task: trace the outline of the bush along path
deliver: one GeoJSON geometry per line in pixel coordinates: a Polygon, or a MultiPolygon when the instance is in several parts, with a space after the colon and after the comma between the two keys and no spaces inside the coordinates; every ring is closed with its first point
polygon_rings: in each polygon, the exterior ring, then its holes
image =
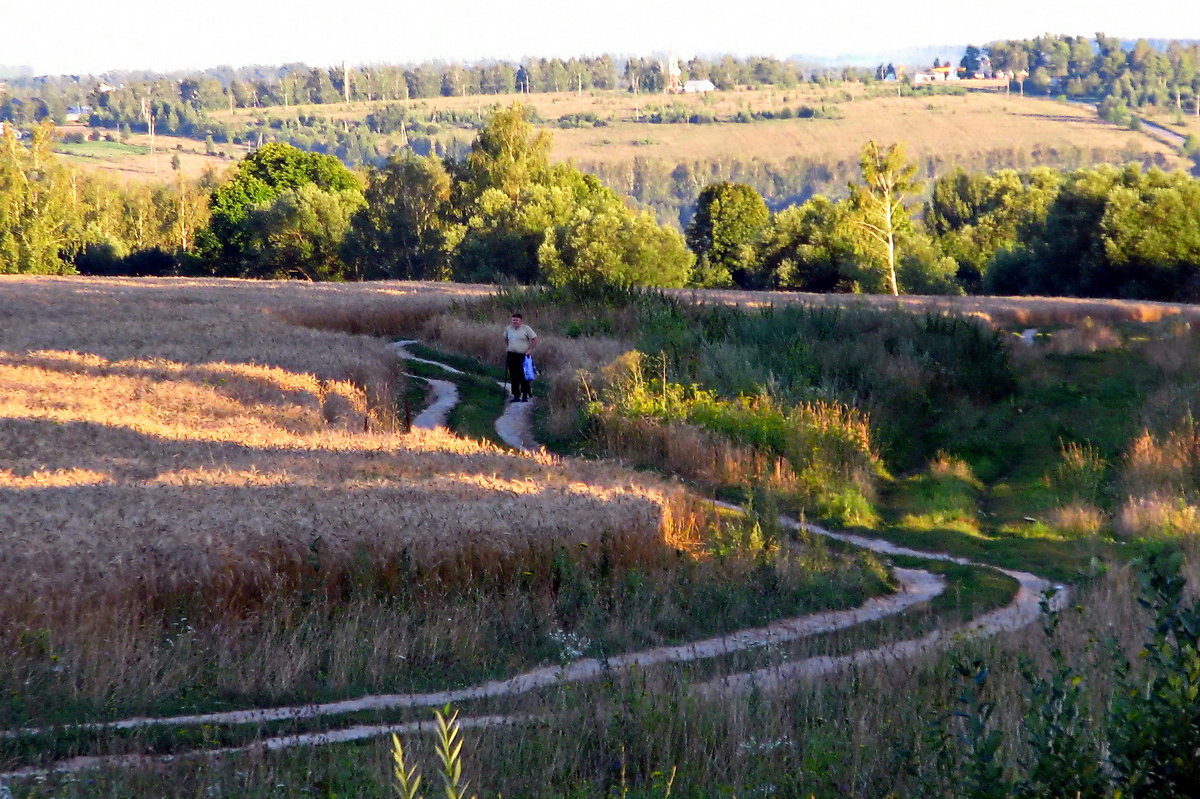
{"type": "MultiPolygon", "coordinates": [[[[373,695],[336,702],[162,717],[143,717],[58,728],[19,729],[0,733],[3,738],[31,737],[66,730],[97,732],[204,725],[257,725],[318,719],[322,720],[364,712],[405,710],[512,697],[658,665],[695,662],[812,637],[884,619],[936,599],[946,590],[945,578],[922,569],[894,568],[898,591],[872,598],[857,608],[814,613],[681,645],[658,647],[605,658],[581,658],[565,664],[541,667],[508,678],[459,689],[418,694],[373,695]]],[[[696,696],[714,697],[777,689],[796,681],[810,679],[867,664],[903,660],[936,650],[960,636],[984,637],[1024,627],[1039,619],[1041,597],[1052,591],[1051,607],[1059,609],[1067,604],[1067,590],[1031,573],[988,566],[948,554],[907,549],[884,540],[834,532],[784,516],[779,524],[888,556],[903,556],[996,570],[1015,580],[1020,587],[1010,603],[962,624],[939,629],[924,635],[842,655],[811,657],[724,676],[691,687],[696,696]]],[[[100,768],[129,767],[181,759],[342,743],[389,734],[431,732],[430,722],[410,722],[353,726],[321,731],[259,738],[249,745],[207,748],[174,755],[77,756],[46,767],[22,769],[0,774],[0,785],[7,780],[100,768]]],[[[414,426],[443,426],[459,397],[454,382],[420,377],[434,384],[434,401],[414,420],[414,426]],[[437,387],[438,382],[449,383],[453,391],[437,387]]],[[[508,445],[521,450],[535,448],[530,428],[529,403],[507,403],[495,429],[516,433],[508,445]]],[[[516,713],[461,719],[463,727],[488,727],[537,723],[540,718],[516,713]]],[[[398,355],[463,379],[466,372],[444,363],[416,357],[405,348],[416,341],[396,342],[398,355]]],[[[728,510],[743,511],[739,506],[717,503],[728,510]]]]}

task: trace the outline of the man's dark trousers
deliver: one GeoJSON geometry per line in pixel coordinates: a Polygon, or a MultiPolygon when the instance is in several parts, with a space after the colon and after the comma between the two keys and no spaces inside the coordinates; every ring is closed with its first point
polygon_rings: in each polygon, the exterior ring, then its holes
{"type": "Polygon", "coordinates": [[[524,377],[524,353],[507,352],[506,365],[514,398],[527,399],[530,395],[530,383],[524,377]]]}

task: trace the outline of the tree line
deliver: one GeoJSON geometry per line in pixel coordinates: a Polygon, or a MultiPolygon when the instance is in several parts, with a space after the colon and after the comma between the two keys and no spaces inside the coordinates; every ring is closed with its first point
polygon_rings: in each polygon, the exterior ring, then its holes
{"type": "Polygon", "coordinates": [[[513,106],[495,112],[460,159],[403,152],[379,166],[352,172],[338,158],[277,143],[266,144],[236,165],[224,179],[177,180],[173,186],[121,185],[74,171],[57,161],[50,124],[37,128],[27,145],[7,126],[0,150],[0,271],[33,273],[182,274],[325,280],[408,279],[746,288],[838,292],[1055,294],[1181,300],[1200,298],[1200,181],[1181,172],[1168,173],[1135,165],[1083,168],[1065,172],[1047,167],[973,174],[958,168],[925,186],[901,147],[868,142],[840,200],[821,194],[775,211],[752,185],[728,180],[704,183],[699,174],[675,175],[696,185],[699,196],[683,235],[574,165],[550,163],[550,134],[533,127],[524,108],[513,106]]]}
{"type": "Polygon", "coordinates": [[[1200,180],[1181,172],[1106,165],[1065,172],[1045,167],[971,174],[960,168],[935,180],[923,204],[916,204],[923,186],[915,179],[918,172],[897,144],[885,149],[872,142],[865,147],[860,163],[860,180],[850,186],[850,197],[837,201],[821,195],[771,215],[757,192],[745,185],[721,183],[705,189],[687,235],[698,257],[697,271],[711,285],[822,292],[965,293],[1106,297],[1194,302],[1200,298],[1200,180]]]}
{"type": "Polygon", "coordinates": [[[634,208],[596,178],[565,164],[551,164],[549,135],[532,127],[520,105],[496,112],[461,160],[422,157],[407,151],[378,167],[354,173],[333,156],[306,152],[282,143],[268,143],[237,164],[223,181],[177,182],[176,187],[122,186],[89,177],[62,164],[53,153],[53,127],[47,122],[36,128],[28,144],[18,140],[12,127],[5,126],[0,153],[0,273],[182,274],[323,280],[392,278],[520,281],[558,284],[603,282],[637,285],[684,286],[689,281],[693,259],[679,231],[659,225],[650,212],[634,208]]]}
{"type": "MultiPolygon", "coordinates": [[[[662,93],[670,83],[672,63],[658,58],[602,56],[572,58],[533,58],[465,63],[426,62],[417,64],[319,67],[300,63],[211,68],[207,70],[167,73],[116,71],[102,75],[14,76],[0,85],[0,118],[24,127],[48,118],[62,125],[70,108],[87,106],[108,126],[144,124],[143,102],[157,104],[164,131],[189,132],[208,123],[205,113],[223,109],[330,104],[345,101],[400,101],[431,97],[602,90],[662,93]]],[[[1131,44],[1099,33],[1093,38],[1048,34],[1031,39],[994,41],[981,48],[968,45],[959,65],[969,75],[981,70],[986,55],[990,68],[1020,74],[1033,91],[1099,100],[1112,97],[1131,106],[1170,106],[1200,114],[1200,43],[1141,39],[1131,44]]],[[[740,58],[726,55],[718,58],[697,57],[676,63],[680,80],[708,79],[720,90],[847,81],[873,82],[895,75],[895,67],[820,66],[791,59],[756,56],[740,58]]]]}
{"type": "Polygon", "coordinates": [[[1108,101],[1110,107],[1120,104],[1130,108],[1150,106],[1173,108],[1180,114],[1186,112],[1200,116],[1200,42],[1170,41],[1158,44],[1141,38],[1128,47],[1119,39],[1099,33],[1093,38],[1046,34],[1032,39],[995,41],[982,48],[968,47],[960,64],[968,72],[973,73],[981,67],[980,56],[986,53],[992,69],[1012,72],[1021,76],[1032,90],[1042,93],[1092,100],[1096,102],[1108,101]]]}
{"type": "Polygon", "coordinates": [[[199,234],[209,226],[210,194],[216,183],[212,176],[190,181],[177,174],[174,184],[122,184],[104,176],[86,173],[64,165],[54,153],[53,127],[47,122],[35,128],[27,141],[18,140],[12,126],[1,126],[0,137],[0,273],[69,274],[81,271],[99,274],[163,274],[180,269],[183,261],[192,262],[199,234]]]}
{"type": "MultiPolygon", "coordinates": [[[[92,75],[21,77],[0,85],[0,118],[25,127],[47,118],[62,124],[70,108],[88,106],[104,124],[144,124],[143,102],[156,103],[174,117],[172,130],[177,130],[180,118],[204,121],[205,113],[224,109],[284,107],[367,101],[398,101],[438,97],[604,90],[661,93],[668,87],[670,64],[656,58],[622,58],[608,54],[576,58],[528,58],[521,61],[491,61],[468,64],[429,62],[411,65],[387,65],[318,67],[296,62],[279,66],[219,67],[199,72],[157,73],[129,71],[92,75]]],[[[710,79],[720,90],[767,86],[792,86],[800,83],[871,79],[874,71],[852,67],[829,68],[779,58],[726,56],[716,59],[697,58],[678,64],[681,79],[710,79]]]]}

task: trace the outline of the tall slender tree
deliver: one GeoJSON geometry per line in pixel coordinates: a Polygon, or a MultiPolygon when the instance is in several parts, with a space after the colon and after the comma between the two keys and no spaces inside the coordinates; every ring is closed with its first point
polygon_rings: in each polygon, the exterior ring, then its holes
{"type": "Polygon", "coordinates": [[[878,257],[885,264],[887,283],[892,295],[900,294],[896,268],[898,237],[912,225],[906,202],[921,186],[915,179],[917,166],[908,162],[902,144],[893,144],[883,150],[875,140],[867,142],[860,159],[861,184],[851,184],[852,222],[863,235],[864,250],[878,257]]]}

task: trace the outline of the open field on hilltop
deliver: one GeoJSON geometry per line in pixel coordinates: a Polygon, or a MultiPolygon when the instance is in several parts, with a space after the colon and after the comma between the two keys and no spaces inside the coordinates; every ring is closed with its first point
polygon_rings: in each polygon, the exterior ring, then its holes
{"type": "MultiPolygon", "coordinates": [[[[91,141],[80,143],[59,142],[55,148],[66,163],[84,170],[104,173],[123,181],[144,182],[170,182],[179,173],[188,178],[198,178],[210,169],[220,174],[234,162],[229,159],[205,154],[205,143],[200,140],[177,136],[155,136],[155,153],[150,152],[150,137],[145,134],[133,134],[124,142],[91,141]],[[178,173],[171,166],[172,157],[179,155],[180,168],[178,173]]],[[[216,147],[236,160],[245,155],[245,148],[237,145],[225,144],[216,147]]],[[[74,127],[58,128],[60,140],[65,133],[83,131],[94,134],[98,129],[74,127]]]]}
{"type": "Polygon", "coordinates": [[[1140,114],[1143,116],[1175,133],[1185,136],[1189,134],[1200,136],[1200,118],[1195,113],[1194,108],[1184,107],[1181,120],[1176,114],[1174,109],[1158,109],[1150,113],[1140,114]]]}
{"type": "Polygon", "coordinates": [[[593,113],[602,119],[614,121],[631,121],[639,111],[644,116],[646,108],[675,102],[688,107],[713,113],[732,114],[745,108],[760,109],[780,107],[784,103],[818,102],[840,93],[852,96],[865,96],[866,90],[858,84],[832,89],[806,84],[784,89],[750,89],[706,94],[674,95],[659,93],[637,95],[624,91],[589,90],[584,92],[522,93],[459,96],[363,102],[277,106],[214,111],[212,117],[226,121],[262,118],[269,115],[288,118],[304,115],[326,116],[333,119],[353,121],[360,120],[373,111],[393,105],[399,105],[420,112],[446,111],[481,112],[496,106],[504,107],[516,103],[527,105],[551,122],[567,114],[593,113]]]}
{"type": "Polygon", "coordinates": [[[841,119],[792,119],[740,124],[696,125],[639,125],[623,123],[604,128],[562,130],[555,133],[555,155],[583,162],[628,161],[635,157],[658,158],[716,159],[726,157],[775,161],[794,155],[825,162],[855,161],[865,141],[904,142],[911,158],[939,157],[949,165],[961,160],[971,163],[990,152],[1011,151],[1020,165],[1029,166],[1048,160],[1054,152],[1081,149],[1086,160],[1091,150],[1127,152],[1130,158],[1161,155],[1165,165],[1174,167],[1182,162],[1171,149],[1152,139],[1099,120],[1087,109],[1017,97],[992,94],[972,94],[964,96],[880,97],[836,104],[841,119]]]}
{"type": "MultiPolygon", "coordinates": [[[[614,91],[604,92],[492,95],[242,109],[214,112],[212,116],[238,130],[242,124],[310,116],[337,121],[360,122],[370,113],[392,105],[407,108],[418,115],[457,112],[480,116],[495,107],[520,102],[532,106],[545,121],[539,124],[553,134],[552,158],[608,173],[641,159],[670,165],[686,162],[781,164],[791,158],[828,166],[834,176],[853,172],[862,146],[868,139],[905,143],[910,156],[939,172],[961,162],[971,169],[1026,168],[1042,164],[1066,167],[1131,160],[1172,168],[1192,166],[1173,147],[1144,132],[1133,131],[1099,120],[1090,107],[1004,94],[992,88],[963,95],[893,96],[883,86],[848,85],[825,88],[808,84],[791,88],[717,92],[707,95],[636,95],[614,91]],[[730,122],[738,112],[778,112],[786,107],[794,111],[805,106],[831,118],[801,118],[730,122]],[[648,124],[645,119],[657,112],[711,115],[723,121],[712,124],[648,124]],[[558,127],[559,117],[591,114],[606,124],[598,127],[558,127]]],[[[185,176],[198,176],[211,167],[222,172],[232,161],[204,154],[204,142],[182,137],[159,136],[157,164],[149,154],[129,151],[70,153],[80,145],[62,146],[67,160],[86,169],[110,172],[125,180],[172,180],[171,157],[178,152],[185,176]]],[[[469,126],[438,122],[438,131],[427,135],[446,146],[469,144],[476,132],[469,126]]],[[[245,146],[221,143],[216,147],[235,159],[244,155],[245,146]]],[[[403,146],[400,133],[380,137],[383,149],[403,146]]],[[[127,142],[139,149],[148,146],[148,136],[135,134],[127,142]]]]}
{"type": "MultiPolygon", "coordinates": [[[[519,103],[534,109],[551,124],[561,116],[591,113],[608,122],[633,121],[643,118],[653,109],[673,105],[693,111],[729,117],[741,110],[776,110],[802,103],[837,103],[895,95],[895,84],[866,86],[862,84],[842,83],[826,86],[805,83],[790,87],[746,88],[702,94],[633,93],[622,90],[598,90],[458,96],[344,103],[308,104],[214,111],[211,116],[222,121],[257,119],[270,115],[286,118],[305,115],[326,116],[334,120],[359,121],[373,111],[393,105],[400,105],[418,112],[451,111],[483,113],[488,109],[519,103]]],[[[993,91],[1000,90],[1000,83],[991,81],[963,81],[963,87],[993,91]]]]}

